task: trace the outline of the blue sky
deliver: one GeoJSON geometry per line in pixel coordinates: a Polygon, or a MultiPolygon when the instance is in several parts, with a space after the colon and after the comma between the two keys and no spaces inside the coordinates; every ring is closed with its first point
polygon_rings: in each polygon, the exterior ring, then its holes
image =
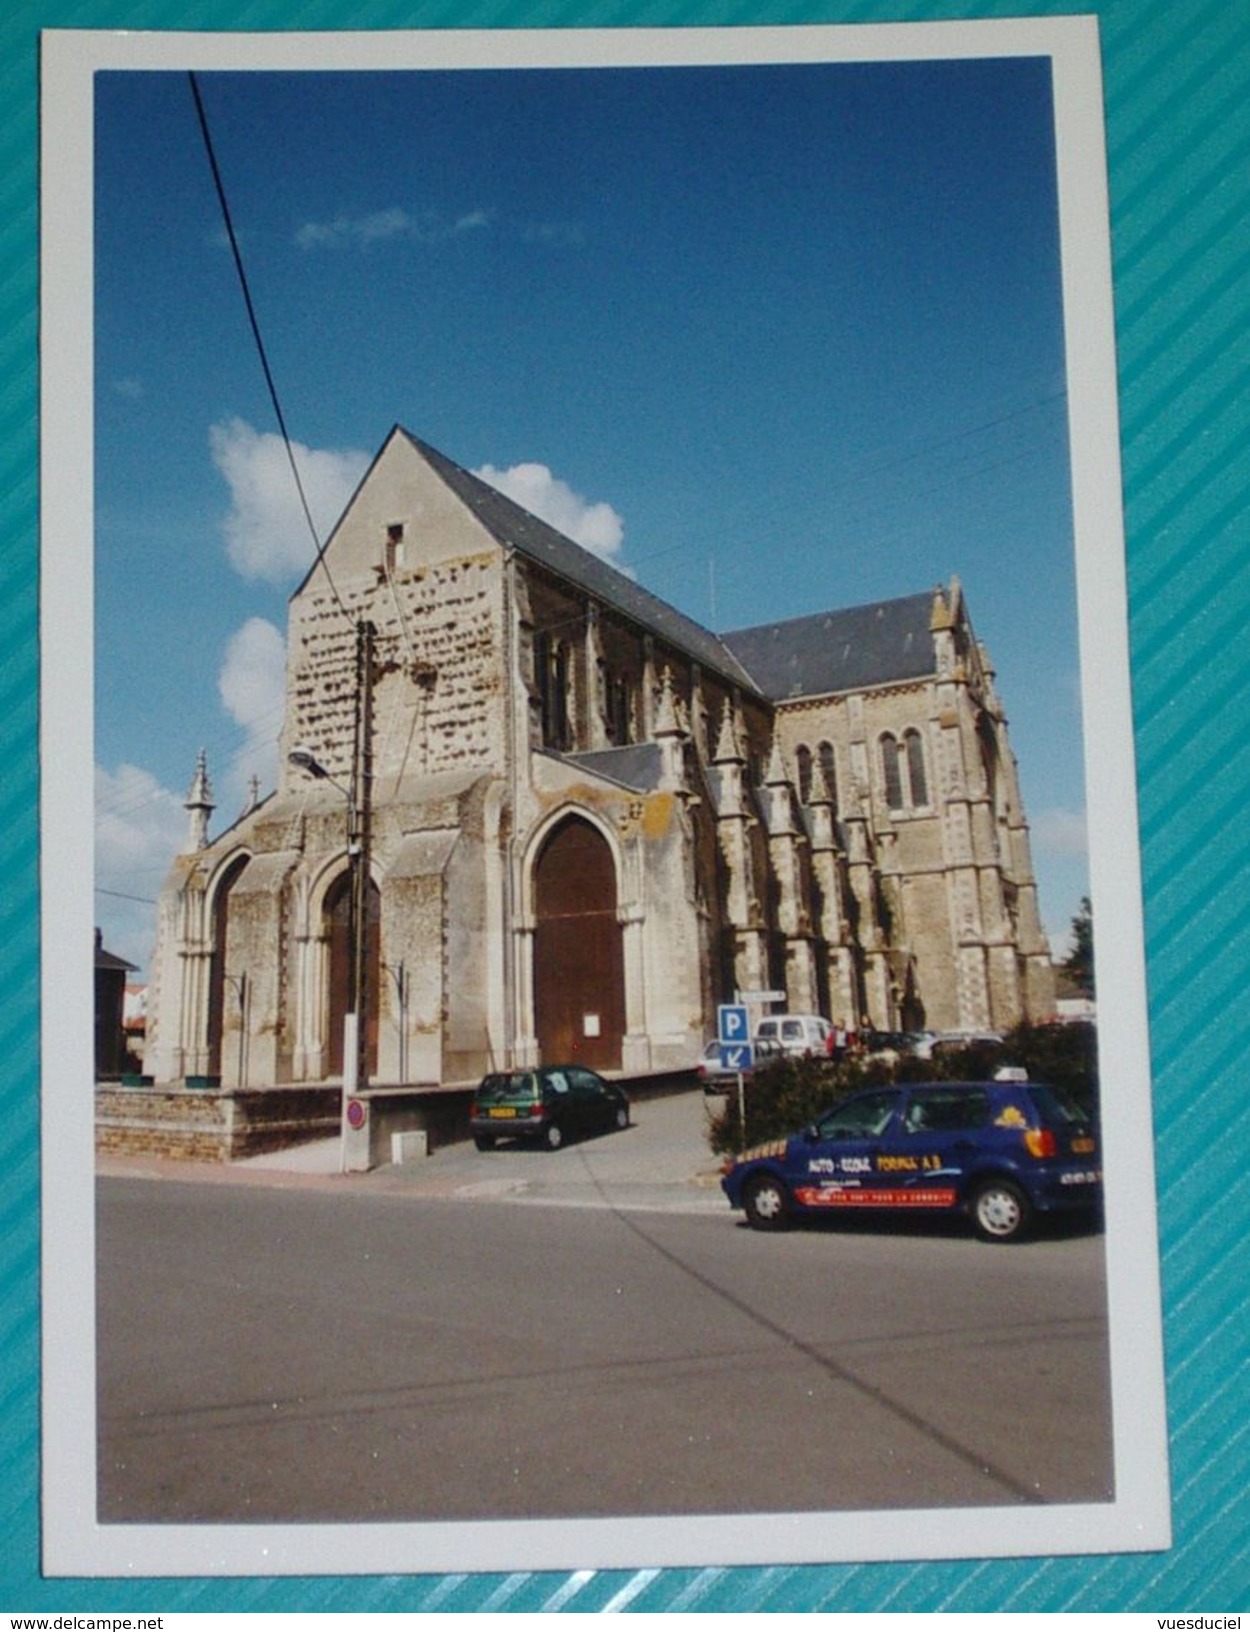
{"type": "MultiPolygon", "coordinates": [[[[995,659],[1032,824],[1043,917],[1059,952],[1086,882],[1073,555],[1049,66],[1042,58],[878,64],[374,73],[202,73],[199,82],[271,366],[323,534],[394,422],[500,483],[700,622],[720,630],[913,592],[960,574],[977,631],[995,659]]],[[[239,811],[251,774],[272,785],[286,601],[312,558],[235,274],[186,75],[146,71],[97,76],[95,269],[97,918],[112,949],[146,965],[159,883],[187,827],[182,803],[200,746],[206,748],[223,826],[239,811]]]]}

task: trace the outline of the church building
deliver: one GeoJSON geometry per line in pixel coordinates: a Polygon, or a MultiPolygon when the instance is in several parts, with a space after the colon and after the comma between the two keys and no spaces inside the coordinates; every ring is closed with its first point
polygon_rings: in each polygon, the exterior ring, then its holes
{"type": "Polygon", "coordinates": [[[211,788],[202,755],[188,798],[190,834],[161,894],[144,1069],[158,1084],[219,1079],[225,1087],[337,1081],[344,1072],[344,1013],[354,981],[363,991],[362,1067],[376,1083],[463,1083],[502,1066],[564,1061],[633,1074],[689,1067],[716,1026],[716,1008],[740,992],[785,991],[784,1008],[886,1028],[999,1029],[1054,1012],[1053,970],[1039,918],[1027,827],[1003,707],[958,582],[898,599],[715,636],[399,427],[392,431],[289,609],[286,701],[277,789],[210,840],[211,788]]]}

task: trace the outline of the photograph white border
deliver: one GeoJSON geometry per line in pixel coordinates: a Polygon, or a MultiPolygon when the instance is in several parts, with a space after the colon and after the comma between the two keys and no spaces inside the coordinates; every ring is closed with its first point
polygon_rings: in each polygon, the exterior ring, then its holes
{"type": "Polygon", "coordinates": [[[1097,21],[1093,16],[934,23],[770,28],[200,34],[49,30],[41,38],[41,655],[43,1569],[50,1576],[118,1577],[336,1575],[945,1559],[1129,1552],[1168,1547],[1170,1522],[1143,935],[1130,690],[1106,163],[1097,21]],[[1097,952],[1115,1499],[1104,1504],[617,1519],[330,1525],[100,1525],[96,1519],[93,1123],[93,982],[82,949],[92,943],[92,762],[92,361],[93,77],[98,70],[330,70],[722,65],[728,63],[933,60],[1047,55],[1053,74],[1092,894],[1100,934],[1097,952]]]}

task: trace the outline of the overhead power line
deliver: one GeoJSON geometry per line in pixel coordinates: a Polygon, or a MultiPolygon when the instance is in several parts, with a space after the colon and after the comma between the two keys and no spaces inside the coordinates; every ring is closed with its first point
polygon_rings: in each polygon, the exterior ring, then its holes
{"type": "Polygon", "coordinates": [[[336,601],[345,618],[351,620],[325,559],[325,547],[320,540],[295,458],[282,407],[264,344],[211,135],[196,73],[192,70],[188,75],[204,144],[258,355],[303,511],[316,551],[314,569],[318,564],[323,568],[336,601]]]}

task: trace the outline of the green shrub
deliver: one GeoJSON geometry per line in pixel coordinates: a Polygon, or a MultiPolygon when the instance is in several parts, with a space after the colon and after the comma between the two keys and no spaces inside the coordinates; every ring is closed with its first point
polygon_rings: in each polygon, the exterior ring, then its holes
{"type": "Polygon", "coordinates": [[[1033,1080],[1047,1083],[1071,1096],[1093,1120],[1097,1121],[1099,1108],[1097,1034],[1094,1024],[1080,1023],[1017,1026],[1006,1036],[1005,1047],[1013,1063],[1026,1067],[1033,1080]]]}
{"type": "Polygon", "coordinates": [[[761,1068],[745,1079],[746,1135],[740,1132],[737,1089],[732,1087],[709,1129],[709,1142],[714,1153],[729,1154],[793,1132],[813,1121],[832,1105],[859,1089],[892,1080],[889,1067],[880,1061],[832,1061],[786,1057],[761,1068]]]}
{"type": "Polygon", "coordinates": [[[1033,1080],[1045,1082],[1073,1097],[1094,1121],[1098,1114],[1096,1029],[1090,1025],[1020,1025],[1007,1034],[1002,1045],[977,1044],[966,1048],[939,1051],[936,1058],[928,1060],[905,1056],[898,1060],[848,1059],[836,1063],[821,1059],[782,1059],[759,1069],[745,1080],[746,1128],[740,1131],[738,1096],[733,1088],[709,1128],[709,1142],[714,1153],[728,1154],[797,1132],[852,1092],[894,1082],[991,1080],[999,1066],[1024,1066],[1033,1080]]]}
{"type": "Polygon", "coordinates": [[[1007,1032],[1001,1045],[977,1044],[958,1049],[941,1049],[932,1060],[903,1059],[900,1063],[895,1081],[974,1081],[991,1079],[1001,1066],[1023,1066],[1032,1080],[1046,1083],[1074,1098],[1093,1119],[1097,1117],[1098,1099],[1096,1028],[1087,1024],[1020,1024],[1007,1032]]]}

